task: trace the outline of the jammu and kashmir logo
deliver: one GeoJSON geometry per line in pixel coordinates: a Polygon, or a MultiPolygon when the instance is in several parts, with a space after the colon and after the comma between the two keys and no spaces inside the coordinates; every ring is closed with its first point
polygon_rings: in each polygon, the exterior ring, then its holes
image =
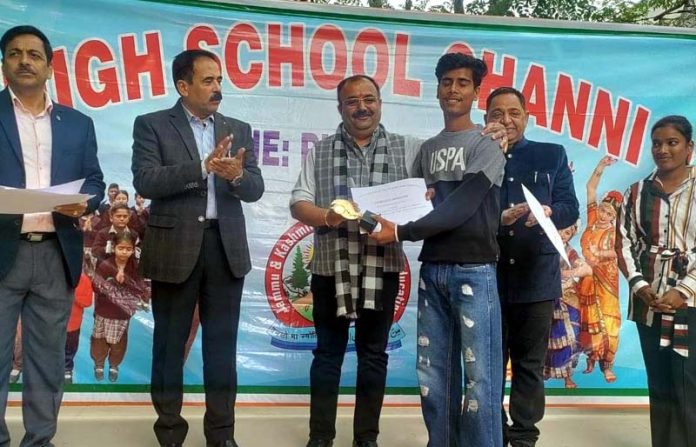
{"type": "MultiPolygon", "coordinates": [[[[265,275],[265,286],[267,298],[272,311],[277,320],[270,329],[271,344],[277,347],[294,350],[312,350],[316,344],[316,336],[312,318],[313,298],[310,288],[311,274],[309,267],[314,254],[312,227],[298,222],[285,232],[279,239],[269,255],[265,275]]],[[[410,296],[411,280],[410,267],[406,259],[405,269],[399,276],[399,289],[396,300],[394,319],[389,338],[388,350],[398,349],[405,334],[398,323],[404,312],[410,296]]],[[[351,325],[348,350],[354,349],[354,329],[351,325]]]]}

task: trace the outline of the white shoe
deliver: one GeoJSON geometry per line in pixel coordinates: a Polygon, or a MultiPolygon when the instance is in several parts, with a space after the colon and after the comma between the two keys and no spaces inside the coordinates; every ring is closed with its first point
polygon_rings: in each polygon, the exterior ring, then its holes
{"type": "Polygon", "coordinates": [[[119,371],[118,367],[110,367],[109,370],[108,378],[110,382],[114,383],[115,382],[118,380],[118,375],[119,371]]]}
{"type": "Polygon", "coordinates": [[[13,384],[18,382],[21,375],[21,370],[16,369],[12,369],[10,373],[9,379],[9,383],[13,384]]]}

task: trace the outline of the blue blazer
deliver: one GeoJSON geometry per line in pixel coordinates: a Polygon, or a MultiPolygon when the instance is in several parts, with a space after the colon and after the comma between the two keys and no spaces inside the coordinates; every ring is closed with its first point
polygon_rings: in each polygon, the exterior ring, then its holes
{"type": "MultiPolygon", "coordinates": [[[[51,186],[84,178],[86,179],[81,192],[95,196],[88,201],[88,212],[95,211],[104,196],[105,185],[97,157],[97,146],[93,122],[89,117],[71,108],[54,103],[51,113],[52,143],[51,168],[51,186]]],[[[0,185],[21,188],[26,188],[26,178],[21,144],[12,101],[8,89],[0,91],[0,185]]],[[[80,278],[83,254],[83,240],[78,219],[53,213],[54,224],[62,252],[69,284],[75,287],[80,278]]],[[[20,214],[14,215],[0,214],[0,280],[4,278],[13,267],[18,249],[23,218],[20,214]]]]}
{"type": "MultiPolygon", "coordinates": [[[[524,184],[542,205],[548,205],[552,210],[551,219],[558,229],[563,229],[577,222],[579,215],[579,207],[565,149],[557,144],[536,142],[522,139],[508,151],[504,177],[501,189],[501,210],[526,201],[520,185],[524,184]]],[[[528,217],[524,216],[512,225],[500,227],[498,239],[501,251],[498,267],[498,286],[501,301],[511,303],[526,303],[553,300],[561,297],[560,256],[539,226],[528,228],[524,224],[528,217]]]]}

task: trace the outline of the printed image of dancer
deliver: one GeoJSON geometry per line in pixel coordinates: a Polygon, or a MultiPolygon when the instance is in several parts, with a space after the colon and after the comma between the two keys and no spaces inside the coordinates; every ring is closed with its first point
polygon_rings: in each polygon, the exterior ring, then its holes
{"type": "Polygon", "coordinates": [[[613,370],[615,356],[618,348],[621,319],[618,292],[618,270],[616,253],[614,248],[616,232],[615,225],[616,217],[622,202],[622,194],[617,191],[609,191],[601,201],[597,202],[597,188],[605,168],[615,162],[614,158],[605,155],[599,162],[587,183],[587,225],[581,237],[582,254],[592,269],[592,275],[582,278],[579,289],[581,330],[580,335],[580,342],[587,357],[587,365],[583,373],[590,374],[598,361],[606,382],[611,383],[616,382],[616,376],[613,370]]]}
{"type": "Polygon", "coordinates": [[[578,292],[579,281],[584,277],[592,275],[592,269],[569,243],[578,231],[578,223],[559,231],[571,267],[561,260],[562,297],[554,303],[553,320],[544,369],[544,379],[563,379],[565,388],[572,389],[578,387],[572,378],[573,373],[582,352],[579,340],[580,330],[580,306],[578,292]]]}

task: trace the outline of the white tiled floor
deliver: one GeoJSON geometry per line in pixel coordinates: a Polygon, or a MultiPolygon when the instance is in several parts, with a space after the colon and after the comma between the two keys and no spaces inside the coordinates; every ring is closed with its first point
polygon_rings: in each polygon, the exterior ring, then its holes
{"type": "MultiPolygon", "coordinates": [[[[648,447],[650,443],[648,412],[646,408],[588,408],[548,408],[546,416],[540,426],[542,435],[537,447],[648,447]]],[[[64,406],[61,410],[58,434],[54,440],[56,447],[156,447],[157,443],[152,431],[154,412],[149,406],[64,406]]],[[[304,447],[307,437],[308,407],[256,407],[237,408],[237,440],[241,447],[304,447]]],[[[424,447],[428,439],[418,407],[388,407],[383,410],[379,443],[383,447],[424,447]]],[[[202,426],[203,408],[199,406],[187,406],[183,411],[191,426],[185,447],[205,447],[202,426]]],[[[335,447],[351,447],[352,408],[339,408],[338,431],[335,447]]],[[[7,414],[7,421],[13,437],[12,447],[18,445],[23,431],[21,421],[21,408],[9,407],[7,414]]]]}

